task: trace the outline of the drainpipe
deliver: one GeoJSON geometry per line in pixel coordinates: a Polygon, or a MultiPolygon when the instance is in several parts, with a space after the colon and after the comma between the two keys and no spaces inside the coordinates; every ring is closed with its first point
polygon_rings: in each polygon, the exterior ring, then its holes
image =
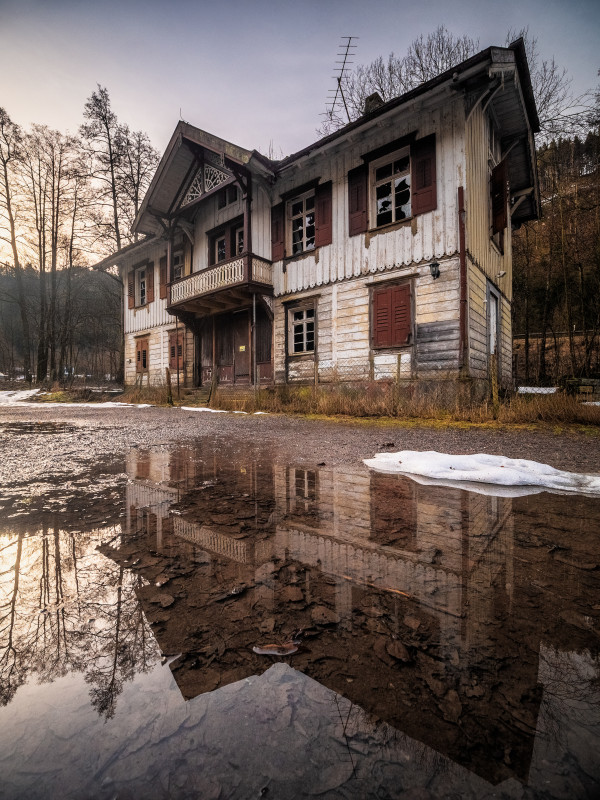
{"type": "Polygon", "coordinates": [[[256,293],[253,292],[252,296],[253,300],[252,313],[252,349],[253,367],[254,377],[253,375],[254,390],[256,393],[257,387],[257,372],[258,374],[257,365],[256,342],[256,293]]]}
{"type": "Polygon", "coordinates": [[[462,376],[468,376],[468,321],[466,249],[465,217],[464,186],[458,186],[458,211],[459,245],[460,289],[459,362],[459,370],[462,376]]]}

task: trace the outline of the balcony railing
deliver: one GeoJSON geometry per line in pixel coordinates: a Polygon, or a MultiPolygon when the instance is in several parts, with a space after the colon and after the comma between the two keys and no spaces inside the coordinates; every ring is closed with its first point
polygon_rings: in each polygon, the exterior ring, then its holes
{"type": "Polygon", "coordinates": [[[251,283],[255,283],[271,286],[273,282],[272,271],[272,263],[253,254],[247,254],[229,260],[186,277],[170,285],[170,294],[169,305],[174,305],[228,288],[251,283]]]}

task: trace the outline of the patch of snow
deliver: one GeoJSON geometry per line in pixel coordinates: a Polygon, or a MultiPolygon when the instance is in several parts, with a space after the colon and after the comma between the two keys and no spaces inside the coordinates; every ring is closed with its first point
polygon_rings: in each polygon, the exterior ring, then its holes
{"type": "Polygon", "coordinates": [[[229,413],[224,410],[214,409],[206,407],[194,407],[180,406],[181,410],[190,411],[200,412],[221,413],[229,413]]]}
{"type": "Polygon", "coordinates": [[[531,387],[521,386],[517,388],[517,393],[526,394],[553,394],[558,391],[558,387],[531,387]]]}
{"type": "Polygon", "coordinates": [[[257,411],[259,412],[254,412],[254,415],[266,415],[269,413],[267,412],[257,411]]]}
{"type": "Polygon", "coordinates": [[[592,406],[600,406],[600,401],[585,401],[583,404],[585,405],[592,406]]]}
{"type": "Polygon", "coordinates": [[[367,459],[363,462],[370,468],[380,472],[406,474],[420,482],[427,482],[456,487],[459,482],[462,488],[467,488],[487,494],[506,495],[502,487],[509,487],[509,496],[517,496],[545,491],[586,494],[600,496],[600,476],[575,473],[558,470],[548,465],[526,459],[514,459],[487,454],[465,455],[452,455],[430,451],[401,451],[394,453],[379,453],[372,459],[367,459]],[[488,484],[485,488],[480,484],[488,484]]]}
{"type": "Polygon", "coordinates": [[[40,389],[31,389],[29,390],[12,390],[0,391],[0,405],[12,405],[16,403],[20,403],[39,393],[40,389]]]}

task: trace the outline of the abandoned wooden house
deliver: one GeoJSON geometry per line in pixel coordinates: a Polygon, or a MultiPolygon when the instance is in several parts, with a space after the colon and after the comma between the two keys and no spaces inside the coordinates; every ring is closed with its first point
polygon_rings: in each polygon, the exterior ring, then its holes
{"type": "Polygon", "coordinates": [[[136,217],[133,232],[145,238],[101,262],[119,266],[124,283],[125,382],[164,383],[166,367],[186,386],[315,383],[342,381],[463,382],[474,391],[486,391],[492,362],[503,386],[512,383],[511,309],[512,295],[511,229],[539,215],[539,197],[533,135],[539,126],[522,40],[508,47],[491,47],[397,99],[384,103],[372,96],[362,117],[289,157],[276,162],[183,122],[178,124],[136,217]]]}

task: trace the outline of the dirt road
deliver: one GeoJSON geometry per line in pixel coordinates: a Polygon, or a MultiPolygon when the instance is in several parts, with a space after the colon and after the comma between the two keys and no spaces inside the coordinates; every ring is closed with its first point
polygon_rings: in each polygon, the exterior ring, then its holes
{"type": "Polygon", "coordinates": [[[488,453],[536,460],[559,468],[577,472],[600,473],[600,438],[584,434],[557,434],[550,431],[463,429],[456,428],[440,429],[360,422],[310,420],[281,415],[251,415],[187,411],[177,408],[106,408],[90,406],[39,406],[0,406],[0,484],[6,488],[35,480],[71,478],[96,463],[109,467],[111,460],[121,459],[132,446],[146,448],[209,437],[215,442],[226,441],[243,450],[250,442],[269,445],[275,454],[281,452],[296,462],[328,465],[355,464],[382,450],[434,450],[451,453],[488,453]]]}

